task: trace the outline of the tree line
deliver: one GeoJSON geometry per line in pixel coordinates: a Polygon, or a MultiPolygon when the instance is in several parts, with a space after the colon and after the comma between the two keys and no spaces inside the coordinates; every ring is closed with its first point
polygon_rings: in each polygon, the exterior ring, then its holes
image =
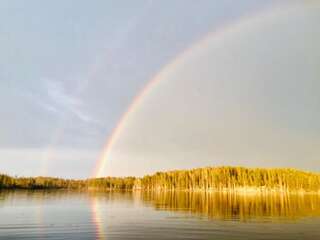
{"type": "Polygon", "coordinates": [[[295,190],[316,191],[320,191],[320,174],[301,171],[295,169],[281,168],[275,168],[271,169],[259,168],[229,167],[208,167],[204,168],[201,168],[189,170],[181,170],[165,172],[159,172],[153,175],[143,177],[139,182],[141,189],[159,189],[170,190],[174,189],[189,190],[213,190],[238,189],[247,187],[256,188],[260,188],[282,190],[295,190]]]}
{"type": "Polygon", "coordinates": [[[0,177],[0,189],[95,189],[118,190],[132,190],[135,181],[135,177],[129,177],[119,178],[115,177],[95,178],[82,180],[64,179],[60,178],[44,177],[13,177],[6,175],[2,174],[0,177]]]}
{"type": "Polygon", "coordinates": [[[0,175],[0,188],[13,189],[73,189],[90,189],[121,190],[187,190],[194,191],[201,190],[205,191],[216,190],[231,190],[245,188],[254,188],[287,191],[294,191],[299,190],[320,192],[320,174],[316,173],[306,172],[294,169],[280,168],[267,169],[261,168],[227,167],[208,167],[189,170],[180,170],[164,172],[158,172],[152,175],[148,175],[141,178],[129,177],[113,177],[93,178],[81,180],[64,179],[47,177],[12,177],[4,174],[0,175]]]}

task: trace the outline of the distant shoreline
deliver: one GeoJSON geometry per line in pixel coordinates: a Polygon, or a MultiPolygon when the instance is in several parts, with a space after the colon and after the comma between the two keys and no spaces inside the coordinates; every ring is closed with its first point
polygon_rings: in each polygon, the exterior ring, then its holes
{"type": "Polygon", "coordinates": [[[210,167],[187,170],[179,170],[163,172],[158,172],[152,175],[147,175],[141,178],[133,177],[112,177],[94,178],[82,180],[77,180],[47,177],[11,177],[5,174],[0,175],[0,189],[59,189],[98,190],[109,190],[158,191],[179,191],[202,192],[223,192],[252,194],[281,193],[310,194],[320,194],[320,174],[302,171],[296,169],[280,168],[269,169],[259,168],[229,167],[210,167]]]}
{"type": "Polygon", "coordinates": [[[320,196],[320,191],[306,191],[302,190],[298,191],[296,190],[292,190],[284,191],[276,189],[226,189],[220,190],[222,189],[209,189],[205,190],[199,189],[200,190],[180,189],[171,189],[173,190],[165,189],[154,189],[150,190],[146,189],[119,189],[97,188],[58,188],[60,187],[54,188],[21,188],[0,188],[0,192],[3,191],[50,191],[83,192],[94,193],[94,192],[117,193],[125,193],[123,192],[132,193],[148,193],[146,192],[155,193],[179,193],[202,194],[214,194],[233,195],[237,195],[242,196],[240,195],[251,196],[259,196],[282,195],[284,196],[289,195],[297,195],[302,196],[309,195],[320,196]]]}
{"type": "Polygon", "coordinates": [[[279,194],[293,194],[297,195],[312,194],[320,194],[320,190],[316,191],[305,191],[304,189],[298,190],[287,190],[275,189],[269,188],[271,189],[262,188],[242,187],[241,188],[237,188],[215,189],[164,189],[155,189],[149,190],[143,189],[135,190],[135,189],[132,191],[145,191],[166,192],[182,192],[203,193],[212,193],[233,194],[242,194],[251,195],[249,194],[255,195],[260,194],[258,195],[279,194]]]}

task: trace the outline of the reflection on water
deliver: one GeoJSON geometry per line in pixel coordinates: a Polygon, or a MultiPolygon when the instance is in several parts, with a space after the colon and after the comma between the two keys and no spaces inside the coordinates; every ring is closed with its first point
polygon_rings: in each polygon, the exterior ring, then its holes
{"type": "Polygon", "coordinates": [[[281,195],[277,194],[261,195],[248,195],[220,193],[178,192],[128,192],[124,193],[116,192],[78,192],[56,191],[2,191],[0,195],[0,239],[120,239],[240,239],[320,239],[320,195],[281,195]]]}
{"type": "Polygon", "coordinates": [[[176,211],[186,211],[207,216],[211,218],[223,219],[244,220],[259,218],[275,220],[292,220],[309,216],[320,216],[320,195],[304,194],[279,194],[275,193],[271,194],[239,194],[224,192],[190,192],[174,191],[168,192],[158,191],[156,192],[144,192],[142,195],[144,200],[153,204],[156,209],[162,209],[176,211]]]}
{"type": "Polygon", "coordinates": [[[100,210],[100,204],[97,198],[92,198],[91,204],[92,218],[92,222],[94,225],[96,229],[96,239],[98,240],[102,240],[104,239],[106,235],[104,229],[103,222],[100,210]]]}

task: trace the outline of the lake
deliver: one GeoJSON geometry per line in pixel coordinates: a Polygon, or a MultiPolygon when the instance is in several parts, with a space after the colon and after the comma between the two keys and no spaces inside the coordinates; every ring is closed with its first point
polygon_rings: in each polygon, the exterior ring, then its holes
{"type": "Polygon", "coordinates": [[[320,195],[287,195],[273,194],[263,195],[219,193],[158,192],[94,192],[56,191],[26,191],[18,190],[0,192],[0,239],[144,239],[231,239],[320,239],[320,195]]]}

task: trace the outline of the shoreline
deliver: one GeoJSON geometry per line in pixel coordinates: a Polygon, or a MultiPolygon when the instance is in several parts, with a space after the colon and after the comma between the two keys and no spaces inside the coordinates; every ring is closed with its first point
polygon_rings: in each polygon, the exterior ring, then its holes
{"type": "Polygon", "coordinates": [[[155,189],[135,189],[131,190],[134,191],[139,192],[137,191],[146,192],[178,192],[199,193],[213,193],[234,194],[248,194],[252,195],[275,194],[280,194],[287,195],[285,194],[300,195],[308,195],[306,194],[315,195],[320,195],[320,190],[316,191],[307,191],[303,189],[299,190],[284,190],[272,188],[266,189],[268,188],[243,187],[239,187],[238,188],[234,188],[212,189],[165,189],[161,188],[155,189]]]}
{"type": "Polygon", "coordinates": [[[33,188],[35,189],[27,188],[0,188],[0,192],[3,191],[55,191],[86,192],[90,193],[91,192],[121,192],[126,193],[124,192],[141,193],[145,192],[154,193],[178,193],[180,192],[193,194],[194,193],[213,194],[218,193],[222,194],[247,195],[271,195],[275,194],[280,195],[320,195],[320,190],[318,191],[294,190],[286,190],[276,189],[268,188],[270,189],[263,188],[245,187],[216,189],[166,189],[162,188],[154,189],[111,189],[91,187],[89,188],[33,188]]]}
{"type": "Polygon", "coordinates": [[[69,179],[46,177],[12,177],[4,174],[0,174],[0,189],[66,189],[90,191],[111,191],[115,190],[134,191],[178,191],[201,192],[217,192],[255,194],[278,193],[286,194],[290,193],[295,194],[320,194],[320,173],[305,172],[300,170],[287,168],[278,168],[270,169],[223,166],[221,167],[210,167],[198,168],[187,170],[178,170],[163,172],[157,172],[151,175],[146,175],[142,177],[107,177],[82,179],[69,179]]]}

